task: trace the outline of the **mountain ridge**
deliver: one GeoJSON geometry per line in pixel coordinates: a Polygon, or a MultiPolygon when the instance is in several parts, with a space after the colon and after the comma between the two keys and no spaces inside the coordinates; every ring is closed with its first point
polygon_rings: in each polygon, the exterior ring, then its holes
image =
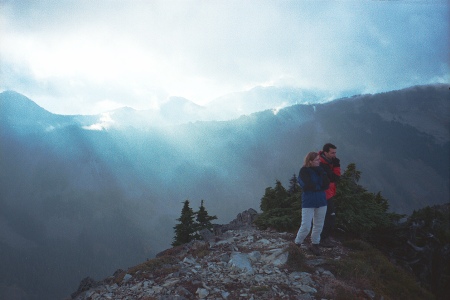
{"type": "MultiPolygon", "coordinates": [[[[415,87],[381,95],[364,95],[318,104],[298,104],[274,111],[270,109],[228,121],[201,121],[155,128],[107,126],[108,118],[100,122],[98,117],[48,115],[37,121],[32,117],[17,119],[4,111],[0,100],[0,190],[0,224],[8,224],[1,229],[0,251],[4,254],[0,263],[5,266],[1,274],[2,278],[9,278],[9,274],[32,274],[26,271],[34,267],[41,283],[60,295],[67,295],[80,280],[77,274],[90,274],[96,277],[106,276],[119,267],[132,265],[165,249],[171,243],[172,229],[184,199],[189,199],[194,206],[203,199],[210,214],[219,216],[221,222],[228,222],[239,212],[251,207],[257,207],[266,187],[272,186],[277,178],[285,184],[298,170],[305,153],[320,149],[325,142],[336,143],[343,168],[351,162],[362,172],[361,184],[373,192],[381,191],[393,211],[406,214],[424,206],[444,203],[449,199],[448,182],[449,150],[448,87],[443,85],[415,87]],[[58,283],[46,278],[49,271],[63,281],[58,283]],[[21,249],[18,245],[33,245],[33,249],[21,249]],[[26,264],[19,257],[33,257],[26,264]],[[424,116],[415,118],[423,110],[424,116]],[[96,124],[97,128],[86,128],[96,124]]],[[[24,281],[35,282],[31,275],[24,281]]]]}
{"type": "MultiPolygon", "coordinates": [[[[433,290],[436,299],[444,299],[448,268],[427,267],[433,259],[448,262],[448,240],[443,239],[439,245],[434,241],[428,241],[425,246],[418,247],[414,244],[425,236],[432,234],[424,227],[420,233],[394,241],[394,236],[388,237],[392,241],[388,247],[384,241],[378,241],[385,250],[384,254],[368,243],[344,234],[334,236],[335,248],[322,248],[320,257],[315,256],[308,248],[309,238],[299,247],[293,243],[294,233],[271,230],[257,230],[252,222],[259,216],[253,208],[240,213],[230,224],[214,226],[214,232],[202,231],[202,239],[192,241],[183,245],[167,249],[157,254],[155,258],[147,260],[124,270],[116,270],[113,275],[97,281],[89,277],[84,278],[75,292],[71,294],[71,299],[80,300],[108,298],[139,298],[166,299],[170,298],[189,299],[340,299],[352,299],[355,295],[359,299],[395,299],[399,298],[414,299],[435,299],[423,286],[433,290]],[[414,250],[402,257],[398,249],[412,246],[414,250]],[[426,246],[430,248],[429,255],[422,254],[426,246]],[[415,266],[414,272],[409,272],[409,266],[415,266]],[[412,273],[420,280],[420,284],[413,278],[412,273]],[[403,264],[403,269],[398,267],[403,264]]],[[[401,226],[395,230],[407,232],[416,227],[414,221],[407,230],[407,225],[401,226]]],[[[449,205],[433,208],[436,213],[448,211],[449,205]]],[[[436,214],[433,219],[427,221],[442,222],[441,218],[436,214]]]]}
{"type": "MultiPolygon", "coordinates": [[[[188,99],[174,96],[170,97],[164,102],[157,106],[150,109],[138,110],[126,106],[120,108],[91,115],[84,115],[80,114],[72,115],[53,114],[56,116],[65,116],[71,118],[76,123],[80,123],[87,128],[101,130],[116,126],[123,127],[135,126],[137,128],[147,128],[175,125],[192,122],[201,121],[226,121],[238,118],[242,115],[248,115],[260,111],[271,109],[278,109],[299,103],[317,103],[330,101],[333,97],[330,93],[318,90],[308,90],[284,87],[265,87],[259,86],[247,91],[228,94],[213,100],[205,105],[199,105],[188,99]],[[102,123],[98,121],[106,115],[110,117],[114,115],[125,115],[129,114],[133,110],[133,115],[137,120],[131,117],[119,118],[116,120],[112,120],[108,126],[93,126],[91,125],[102,123]]],[[[7,93],[2,98],[12,98],[11,94],[21,95],[14,91],[5,91],[0,94],[7,93]]],[[[22,95],[21,96],[31,101],[32,100],[22,95]]]]}
{"type": "MultiPolygon", "coordinates": [[[[208,107],[198,105],[187,99],[180,97],[170,97],[167,102],[163,103],[159,108],[161,115],[151,110],[137,110],[127,106],[113,110],[94,115],[66,115],[54,114],[43,108],[27,97],[14,91],[9,90],[0,93],[0,103],[4,102],[1,107],[3,115],[24,114],[23,117],[27,118],[36,114],[44,119],[50,115],[57,117],[64,117],[68,120],[72,121],[74,125],[88,126],[97,121],[106,115],[125,115],[124,121],[111,121],[121,123],[125,128],[131,125],[138,129],[143,128],[148,128],[148,119],[154,118],[154,123],[160,122],[163,126],[172,125],[180,125],[200,121],[215,121],[210,119],[202,117],[198,112],[206,110],[208,107]],[[132,119],[137,117],[139,123],[132,119]],[[184,114],[188,116],[179,118],[184,114]],[[86,124],[86,122],[91,122],[91,124],[86,124]],[[9,111],[14,108],[13,112],[9,111]]],[[[448,86],[441,84],[430,85],[414,86],[408,88],[375,94],[364,94],[354,95],[350,97],[344,97],[322,100],[326,96],[314,96],[313,92],[307,91],[288,90],[284,96],[287,99],[282,106],[277,105],[269,107],[256,111],[251,114],[267,111],[277,112],[282,109],[288,108],[300,104],[313,105],[317,105],[335,102],[356,101],[363,99],[366,104],[370,102],[377,103],[378,98],[388,96],[393,101],[402,102],[405,107],[404,111],[398,111],[397,114],[409,112],[407,108],[409,99],[403,97],[405,92],[424,93],[433,88],[445,89],[448,86]],[[298,99],[292,100],[292,94],[299,95],[299,93],[303,95],[306,100],[298,99]]],[[[407,124],[415,118],[420,117],[420,114],[405,116],[409,119],[400,118],[394,119],[395,113],[390,113],[381,107],[372,104],[373,108],[378,110],[384,114],[383,118],[407,124]]],[[[263,92],[268,92],[269,96],[274,87],[258,87],[247,92],[237,93],[242,98],[253,93],[252,97],[256,102],[263,92]]],[[[435,111],[433,112],[440,115],[441,122],[445,122],[450,117],[447,111],[435,111]]],[[[231,121],[240,118],[248,114],[237,115],[230,119],[221,121],[231,121]]],[[[228,98],[225,96],[214,100],[212,106],[216,106],[214,103],[228,98]]],[[[440,132],[441,138],[445,141],[447,132],[440,132]]],[[[421,109],[428,110],[432,110],[433,107],[426,107],[422,106],[421,109]]],[[[277,88],[275,93],[280,93],[279,88],[277,88]]],[[[432,99],[434,100],[445,101],[444,99],[432,99]]]]}

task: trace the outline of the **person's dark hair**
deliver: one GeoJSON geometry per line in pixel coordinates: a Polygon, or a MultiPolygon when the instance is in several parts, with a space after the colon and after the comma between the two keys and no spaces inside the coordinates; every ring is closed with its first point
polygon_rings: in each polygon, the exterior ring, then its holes
{"type": "Polygon", "coordinates": [[[327,154],[330,150],[331,149],[336,149],[338,148],[334,145],[330,143],[326,143],[323,147],[323,152],[327,152],[327,154]]]}

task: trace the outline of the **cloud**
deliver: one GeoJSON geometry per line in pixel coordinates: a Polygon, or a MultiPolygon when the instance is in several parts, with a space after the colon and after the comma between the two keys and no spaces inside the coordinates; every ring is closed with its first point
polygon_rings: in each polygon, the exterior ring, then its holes
{"type": "Polygon", "coordinates": [[[92,130],[99,131],[108,129],[112,124],[113,126],[114,121],[111,116],[111,113],[102,113],[100,118],[99,122],[88,126],[84,126],[81,128],[88,130],[92,130]]]}
{"type": "Polygon", "coordinates": [[[60,113],[99,113],[104,107],[96,103],[112,103],[111,110],[116,104],[141,109],[152,107],[172,96],[184,97],[202,105],[227,93],[247,90],[257,86],[288,86],[335,91],[352,90],[363,92],[379,92],[432,81],[449,79],[448,48],[448,17],[449,4],[445,1],[364,1],[354,2],[320,1],[39,1],[2,1],[0,5],[0,40],[1,78],[0,89],[13,89],[28,96],[50,111],[60,113]]]}

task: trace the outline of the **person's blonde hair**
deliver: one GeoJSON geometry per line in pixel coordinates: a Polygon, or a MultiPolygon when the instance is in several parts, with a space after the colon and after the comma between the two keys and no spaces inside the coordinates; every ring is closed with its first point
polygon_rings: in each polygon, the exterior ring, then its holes
{"type": "Polygon", "coordinates": [[[304,161],[304,162],[303,166],[306,167],[311,167],[311,163],[319,154],[316,152],[310,152],[305,156],[304,161]]]}

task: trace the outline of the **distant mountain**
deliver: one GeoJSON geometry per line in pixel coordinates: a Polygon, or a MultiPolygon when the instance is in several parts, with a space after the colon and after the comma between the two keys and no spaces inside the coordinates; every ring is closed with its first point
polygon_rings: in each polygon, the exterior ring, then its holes
{"type": "Polygon", "coordinates": [[[159,112],[163,119],[170,124],[181,124],[189,122],[196,121],[202,118],[202,114],[205,110],[205,108],[194,103],[184,98],[178,97],[171,97],[167,102],[163,103],[159,110],[159,112]]]}
{"type": "Polygon", "coordinates": [[[87,275],[101,278],[113,273],[115,269],[128,267],[168,247],[172,240],[174,226],[182,208],[182,201],[189,199],[195,211],[203,198],[208,213],[218,216],[220,224],[228,222],[238,213],[250,207],[258,208],[265,189],[279,179],[286,187],[291,176],[297,172],[307,151],[319,150],[326,141],[336,144],[343,168],[353,162],[362,173],[361,184],[374,192],[380,191],[389,201],[392,210],[403,214],[428,205],[447,203],[449,198],[449,135],[450,107],[448,85],[430,85],[373,95],[362,95],[321,103],[298,97],[297,103],[311,102],[266,110],[227,121],[193,121],[207,109],[180,98],[172,99],[156,113],[125,108],[95,116],[64,116],[51,114],[24,96],[13,92],[0,93],[0,252],[0,282],[7,286],[15,285],[26,291],[32,299],[60,298],[75,290],[79,281],[87,275]]]}
{"type": "Polygon", "coordinates": [[[323,103],[339,97],[324,91],[316,90],[309,90],[287,87],[278,87],[270,86],[266,87],[258,86],[248,91],[232,93],[218,98],[209,103],[206,107],[208,113],[215,120],[226,120],[235,119],[243,115],[248,115],[257,112],[267,110],[279,110],[286,107],[298,104],[304,104],[323,103]]]}
{"type": "Polygon", "coordinates": [[[38,124],[49,130],[58,127],[72,125],[84,127],[84,129],[95,130],[119,129],[124,130],[131,127],[141,130],[146,130],[161,127],[183,124],[200,121],[226,121],[236,119],[243,115],[249,115],[256,112],[273,109],[277,111],[283,108],[297,104],[303,104],[322,103],[330,101],[334,97],[330,93],[319,91],[310,91],[301,89],[270,87],[257,87],[248,91],[230,94],[216,99],[204,106],[200,106],[185,98],[179,97],[171,97],[159,106],[152,109],[142,110],[136,110],[129,107],[125,107],[95,115],[68,115],[64,116],[52,114],[39,106],[31,100],[20,94],[13,91],[7,91],[3,93],[2,113],[9,119],[13,119],[17,123],[28,122],[30,126],[38,124]],[[41,123],[50,122],[47,127],[41,123]]]}
{"type": "Polygon", "coordinates": [[[49,129],[47,128],[61,125],[64,126],[71,124],[72,120],[64,116],[55,115],[47,111],[26,97],[13,91],[6,91],[1,93],[0,112],[1,124],[4,126],[10,126],[17,129],[32,130],[37,130],[39,131],[49,129]]]}

